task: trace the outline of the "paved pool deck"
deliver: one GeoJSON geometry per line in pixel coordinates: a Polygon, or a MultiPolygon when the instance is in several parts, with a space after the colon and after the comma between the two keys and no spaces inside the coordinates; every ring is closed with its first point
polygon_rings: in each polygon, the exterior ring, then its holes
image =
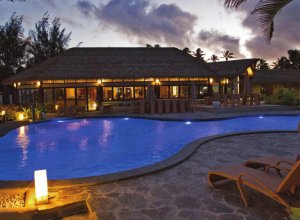
{"type": "Polygon", "coordinates": [[[217,189],[210,188],[207,183],[207,172],[212,169],[235,163],[240,163],[247,159],[260,156],[275,155],[290,158],[295,158],[300,148],[300,134],[296,133],[263,133],[261,134],[248,134],[226,137],[210,141],[204,144],[188,159],[176,166],[160,172],[140,177],[112,183],[82,187],[71,187],[59,192],[61,201],[65,201],[86,199],[90,209],[90,213],[86,215],[79,215],[65,218],[65,220],[73,219],[77,220],[98,219],[112,220],[117,219],[122,219],[134,220],[141,219],[145,220],[150,219],[192,219],[224,219],[232,220],[239,219],[243,220],[266,219],[285,219],[288,215],[285,208],[277,203],[261,194],[249,189],[246,190],[251,207],[245,208],[237,190],[235,184],[229,184],[217,189]]]}
{"type": "MultiPolygon", "coordinates": [[[[295,132],[284,133],[268,133],[236,135],[215,139],[202,144],[188,159],[173,167],[148,175],[115,182],[90,186],[72,186],[61,189],[54,189],[58,194],[57,200],[66,203],[78,201],[85,199],[89,207],[89,213],[63,218],[67,220],[122,219],[134,220],[141,219],[208,219],[228,219],[232,220],[239,219],[284,219],[289,215],[283,206],[260,194],[249,189],[247,190],[250,207],[245,208],[237,190],[233,183],[217,189],[210,188],[207,183],[207,172],[212,169],[235,163],[240,163],[247,159],[260,156],[275,155],[294,159],[299,152],[300,146],[300,134],[295,132]]],[[[246,115],[249,113],[228,113],[211,116],[200,113],[180,113],[160,116],[164,118],[177,119],[205,119],[219,117],[230,117],[246,115]]],[[[299,111],[269,112],[260,112],[257,114],[299,114],[299,111]]],[[[8,128],[4,129],[0,125],[0,135],[7,132],[8,128]]],[[[11,128],[18,126],[12,123],[11,128]]]]}

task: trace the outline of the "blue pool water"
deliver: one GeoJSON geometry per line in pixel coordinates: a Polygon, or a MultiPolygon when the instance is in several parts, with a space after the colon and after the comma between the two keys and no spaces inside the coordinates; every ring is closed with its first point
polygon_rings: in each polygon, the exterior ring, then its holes
{"type": "Polygon", "coordinates": [[[33,171],[39,169],[47,169],[49,179],[59,179],[83,177],[113,173],[149,165],[165,159],[177,152],[186,144],[196,139],[207,136],[235,132],[261,130],[296,130],[300,120],[300,116],[255,116],[214,121],[190,122],[166,121],[126,118],[103,118],[64,120],[53,121],[21,127],[10,132],[0,139],[0,180],[33,180],[33,171]]]}

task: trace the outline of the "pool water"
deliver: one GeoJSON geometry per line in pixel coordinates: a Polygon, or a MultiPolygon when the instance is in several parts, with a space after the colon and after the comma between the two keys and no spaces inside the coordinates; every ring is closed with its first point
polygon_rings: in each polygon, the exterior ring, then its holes
{"type": "Polygon", "coordinates": [[[125,118],[103,118],[59,120],[25,126],[21,127],[10,132],[0,139],[0,180],[32,180],[34,170],[47,169],[49,179],[60,179],[84,177],[114,173],[132,169],[156,163],[170,157],[181,149],[186,144],[196,139],[212,135],[236,132],[264,130],[296,130],[300,119],[300,115],[296,116],[265,116],[245,117],[215,121],[200,121],[196,122],[180,121],[167,121],[125,118]]]}

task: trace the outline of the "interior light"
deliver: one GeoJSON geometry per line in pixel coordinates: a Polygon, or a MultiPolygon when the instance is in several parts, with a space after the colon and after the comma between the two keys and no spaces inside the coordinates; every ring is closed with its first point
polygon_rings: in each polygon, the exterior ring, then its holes
{"type": "Polygon", "coordinates": [[[100,84],[102,83],[100,79],[98,79],[97,82],[98,85],[102,85],[100,84]]]}
{"type": "Polygon", "coordinates": [[[209,82],[211,85],[214,81],[213,78],[209,78],[209,82]]]}
{"type": "Polygon", "coordinates": [[[6,112],[4,111],[6,110],[2,110],[1,113],[2,116],[4,116],[6,112]]]}
{"type": "Polygon", "coordinates": [[[38,86],[36,87],[40,87],[41,83],[40,81],[37,81],[36,85],[38,86]]]}
{"type": "Polygon", "coordinates": [[[34,180],[35,188],[36,204],[44,204],[48,203],[48,187],[47,178],[47,174],[46,170],[37,170],[35,171],[34,172],[34,180]]]}

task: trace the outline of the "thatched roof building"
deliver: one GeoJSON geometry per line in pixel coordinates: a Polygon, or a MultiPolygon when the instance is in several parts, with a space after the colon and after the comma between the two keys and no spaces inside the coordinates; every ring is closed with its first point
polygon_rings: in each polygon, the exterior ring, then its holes
{"type": "Polygon", "coordinates": [[[189,77],[232,77],[240,75],[245,72],[248,67],[252,66],[256,63],[256,59],[251,59],[230,61],[213,63],[207,63],[196,58],[176,48],[147,48],[143,47],[133,48],[118,48],[109,47],[105,48],[72,48],[57,56],[49,59],[26,70],[4,81],[3,84],[12,84],[16,82],[39,80],[74,79],[88,79],[111,78],[145,78],[152,77],[156,78],[189,77]]]}

